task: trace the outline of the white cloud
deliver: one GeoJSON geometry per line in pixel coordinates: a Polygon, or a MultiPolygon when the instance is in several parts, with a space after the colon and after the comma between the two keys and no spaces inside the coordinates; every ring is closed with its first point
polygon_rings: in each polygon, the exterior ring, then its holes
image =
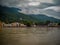
{"type": "Polygon", "coordinates": [[[23,7],[22,11],[18,11],[25,14],[41,14],[39,13],[43,10],[41,9],[36,9],[38,8],[30,9],[24,9],[23,7]]]}
{"type": "Polygon", "coordinates": [[[55,18],[60,19],[60,6],[51,6],[53,7],[44,8],[42,13],[50,17],[54,17],[55,18]]]}
{"type": "Polygon", "coordinates": [[[50,2],[51,4],[52,0],[30,0],[28,1],[35,2],[50,2]]]}
{"type": "Polygon", "coordinates": [[[45,8],[43,9],[45,10],[51,9],[57,12],[60,12],[60,6],[54,6],[45,8]]]}
{"type": "Polygon", "coordinates": [[[36,6],[40,5],[40,2],[31,2],[27,4],[30,6],[36,6]]]}

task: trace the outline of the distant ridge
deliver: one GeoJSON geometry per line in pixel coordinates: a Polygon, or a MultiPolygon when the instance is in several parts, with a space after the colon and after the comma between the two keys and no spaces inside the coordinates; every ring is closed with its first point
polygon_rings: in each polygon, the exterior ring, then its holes
{"type": "Polygon", "coordinates": [[[36,14],[38,15],[30,14],[24,14],[17,11],[20,10],[21,12],[21,9],[12,7],[1,6],[0,4],[0,20],[4,22],[11,22],[9,23],[14,22],[20,22],[20,18],[22,18],[24,20],[36,22],[44,21],[43,22],[47,20],[49,20],[53,22],[60,22],[60,20],[52,17],[49,17],[43,14],[36,14]]]}

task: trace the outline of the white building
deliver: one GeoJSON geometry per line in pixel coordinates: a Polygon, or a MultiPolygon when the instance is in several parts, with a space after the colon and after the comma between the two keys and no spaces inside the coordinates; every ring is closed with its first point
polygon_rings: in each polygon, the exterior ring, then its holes
{"type": "Polygon", "coordinates": [[[58,23],[51,23],[49,24],[47,25],[49,26],[58,26],[58,23]]]}

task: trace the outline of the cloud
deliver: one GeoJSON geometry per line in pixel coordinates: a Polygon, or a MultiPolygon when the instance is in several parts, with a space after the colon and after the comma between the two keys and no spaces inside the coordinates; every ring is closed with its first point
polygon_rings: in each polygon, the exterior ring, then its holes
{"type": "Polygon", "coordinates": [[[29,9],[23,9],[22,11],[18,11],[26,14],[43,14],[47,16],[52,17],[59,19],[60,19],[60,6],[53,6],[49,7],[42,9],[33,8],[29,9]]]}
{"type": "Polygon", "coordinates": [[[42,13],[42,11],[44,9],[44,10],[49,10],[49,11],[45,11],[45,14],[47,14],[47,16],[51,16],[56,18],[60,18],[60,13],[57,13],[57,12],[60,12],[60,7],[53,6],[55,4],[55,5],[60,5],[60,0],[0,0],[0,5],[4,5],[4,6],[18,7],[18,8],[22,8],[22,11],[21,11],[22,13],[26,13],[27,14],[28,13],[28,14],[32,14],[33,13],[33,14],[39,14],[39,13],[42,13]],[[44,2],[44,4],[41,4],[41,2],[44,2]],[[51,3],[50,5],[49,3],[51,3]],[[54,4],[52,5],[52,3],[54,4]],[[40,9],[43,8],[43,9],[40,9]],[[50,10],[50,9],[52,9],[50,10]],[[54,3],[53,2],[54,2],[54,3]],[[52,11],[53,10],[53,11],[52,11]]]}
{"type": "Polygon", "coordinates": [[[20,5],[25,3],[29,1],[25,0],[1,0],[0,3],[0,5],[11,6],[16,6],[20,4],[20,5]]]}
{"type": "Polygon", "coordinates": [[[60,5],[60,0],[53,0],[54,4],[59,5],[60,5]]]}
{"type": "Polygon", "coordinates": [[[25,6],[29,6],[30,4],[30,6],[33,5],[32,6],[40,4],[38,3],[41,2],[52,2],[52,0],[47,1],[49,0],[0,0],[0,5],[11,6],[19,6],[17,7],[22,6],[22,7],[25,6]],[[32,4],[32,3],[33,3],[34,4],[32,4]],[[28,4],[29,4],[29,5],[28,5],[28,4]]]}
{"type": "Polygon", "coordinates": [[[18,11],[25,14],[42,14],[40,12],[43,10],[39,9],[33,8],[35,9],[23,9],[22,11],[18,11]]]}
{"type": "Polygon", "coordinates": [[[28,4],[28,5],[33,6],[41,5],[40,4],[40,2],[31,2],[29,3],[28,4]]]}
{"type": "Polygon", "coordinates": [[[53,10],[57,12],[60,12],[60,6],[52,6],[50,7],[44,8],[44,10],[49,10],[49,9],[53,10]]]}
{"type": "Polygon", "coordinates": [[[50,17],[54,17],[55,18],[60,19],[60,6],[50,6],[52,7],[44,8],[42,13],[50,17]]]}

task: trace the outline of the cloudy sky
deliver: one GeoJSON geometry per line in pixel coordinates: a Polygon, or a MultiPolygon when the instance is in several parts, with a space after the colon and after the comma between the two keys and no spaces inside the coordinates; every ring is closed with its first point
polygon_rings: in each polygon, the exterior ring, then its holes
{"type": "Polygon", "coordinates": [[[47,2],[51,3],[53,1],[51,0],[1,0],[0,3],[1,5],[12,6],[36,6],[40,4],[40,2],[47,2]]]}
{"type": "MultiPolygon", "coordinates": [[[[16,7],[19,8],[23,10],[21,11],[22,13],[26,13],[27,14],[28,13],[28,14],[39,14],[39,13],[43,13],[41,12],[42,10],[43,12],[45,11],[45,13],[44,14],[47,14],[46,9],[48,11],[48,15],[54,17],[60,18],[60,0],[0,0],[0,5],[3,5],[3,6],[16,7]],[[51,10],[53,10],[53,13],[49,13],[49,12],[52,12],[51,10]],[[44,3],[43,5],[42,3],[44,3]],[[53,5],[52,7],[51,5],[53,5]],[[41,7],[42,9],[40,9],[41,7]],[[56,15],[54,13],[56,13],[56,15]],[[55,6],[56,5],[56,6],[55,6]],[[51,9],[51,10],[50,9],[51,9]],[[44,11],[43,10],[44,10],[44,11]],[[58,13],[57,13],[58,12],[58,13]]],[[[19,11],[20,12],[20,11],[19,11]]]]}

